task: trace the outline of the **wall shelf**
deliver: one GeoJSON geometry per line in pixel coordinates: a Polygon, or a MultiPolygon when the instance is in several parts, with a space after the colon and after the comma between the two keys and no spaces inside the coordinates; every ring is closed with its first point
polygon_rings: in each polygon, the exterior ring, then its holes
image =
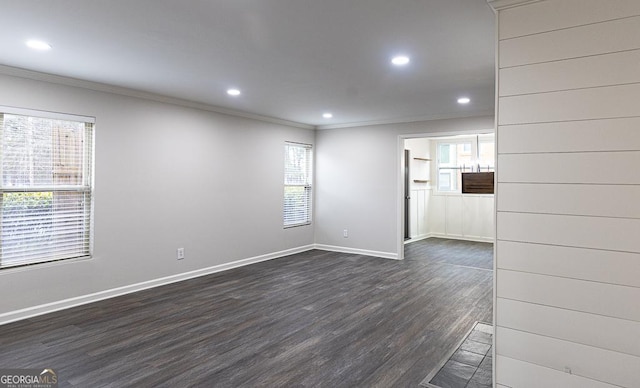
{"type": "MultiPolygon", "coordinates": [[[[414,160],[428,162],[432,160],[428,158],[414,157],[413,158],[414,160]]],[[[413,182],[416,183],[428,183],[429,181],[430,180],[422,179],[414,179],[413,182]]]]}

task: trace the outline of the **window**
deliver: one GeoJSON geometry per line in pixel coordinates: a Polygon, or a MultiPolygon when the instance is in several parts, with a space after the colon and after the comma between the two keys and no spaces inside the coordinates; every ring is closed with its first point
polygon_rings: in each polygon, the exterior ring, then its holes
{"type": "Polygon", "coordinates": [[[0,268],[5,268],[72,258],[87,257],[91,255],[92,236],[92,153],[93,119],[75,116],[0,107],[0,268]]]}
{"type": "Polygon", "coordinates": [[[486,138],[484,139],[480,138],[478,144],[478,164],[481,171],[493,171],[495,166],[495,142],[493,138],[488,139],[486,138]]]}
{"type": "Polygon", "coordinates": [[[437,183],[438,191],[443,192],[460,192],[462,183],[462,172],[494,171],[495,163],[495,147],[494,136],[492,135],[480,135],[471,137],[467,136],[448,140],[442,140],[437,143],[437,183]]]}
{"type": "Polygon", "coordinates": [[[284,223],[284,227],[291,227],[310,224],[312,212],[312,145],[293,143],[285,143],[284,150],[284,209],[283,213],[284,223]]]}
{"type": "Polygon", "coordinates": [[[450,143],[438,143],[438,191],[459,191],[461,186],[461,177],[460,170],[465,167],[471,168],[472,160],[471,141],[466,142],[450,143]]]}

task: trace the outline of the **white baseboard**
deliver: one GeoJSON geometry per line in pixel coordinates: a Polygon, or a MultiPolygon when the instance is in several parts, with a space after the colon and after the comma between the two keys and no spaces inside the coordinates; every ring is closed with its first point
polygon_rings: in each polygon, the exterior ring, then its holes
{"type": "Polygon", "coordinates": [[[398,254],[392,253],[318,244],[311,244],[303,246],[244,259],[156,279],[75,297],[0,314],[0,325],[9,323],[45,314],[115,297],[139,291],[186,280],[219,272],[235,268],[278,258],[315,249],[337,252],[363,255],[398,260],[398,254]]]}
{"type": "Polygon", "coordinates": [[[388,259],[399,260],[398,254],[396,253],[367,250],[355,248],[336,246],[320,244],[315,244],[314,248],[320,250],[344,253],[356,254],[377,257],[388,259]]]}
{"type": "Polygon", "coordinates": [[[491,237],[475,236],[451,235],[436,233],[431,233],[427,237],[431,237],[447,239],[464,240],[467,241],[484,242],[493,243],[495,238],[491,237]]]}
{"type": "Polygon", "coordinates": [[[405,245],[410,243],[426,239],[432,237],[434,237],[430,234],[424,234],[426,235],[422,235],[415,237],[413,237],[409,239],[404,241],[404,243],[405,245]]]}
{"type": "Polygon", "coordinates": [[[207,275],[243,266],[282,257],[315,249],[315,245],[312,244],[308,245],[239,260],[183,273],[160,278],[125,286],[80,296],[18,310],[7,312],[0,315],[0,325],[9,323],[57,311],[119,296],[147,289],[207,275]]]}

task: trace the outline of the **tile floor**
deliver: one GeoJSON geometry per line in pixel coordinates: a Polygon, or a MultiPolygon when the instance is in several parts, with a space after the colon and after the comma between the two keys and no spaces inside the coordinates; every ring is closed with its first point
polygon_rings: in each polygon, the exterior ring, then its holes
{"type": "Polygon", "coordinates": [[[427,377],[420,385],[430,388],[492,388],[492,346],[493,326],[482,323],[476,323],[475,325],[461,344],[439,370],[435,375],[427,377]]]}

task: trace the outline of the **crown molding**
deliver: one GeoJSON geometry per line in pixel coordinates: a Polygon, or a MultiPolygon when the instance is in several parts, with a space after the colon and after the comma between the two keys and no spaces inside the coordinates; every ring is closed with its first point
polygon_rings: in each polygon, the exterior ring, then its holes
{"type": "Polygon", "coordinates": [[[487,1],[491,8],[495,11],[499,11],[504,9],[522,5],[543,1],[545,0],[487,0],[487,1]]]}
{"type": "Polygon", "coordinates": [[[415,117],[400,119],[379,120],[360,122],[339,124],[321,125],[316,127],[317,130],[334,129],[382,125],[404,124],[440,120],[486,116],[493,116],[496,112],[493,109],[489,110],[480,110],[462,113],[456,113],[438,114],[415,117]]]}
{"type": "Polygon", "coordinates": [[[0,65],[0,75],[5,75],[68,86],[142,99],[213,112],[226,115],[303,129],[311,129],[315,130],[348,128],[368,126],[402,124],[447,119],[464,118],[495,115],[494,110],[483,110],[461,113],[449,113],[406,118],[368,121],[359,122],[316,126],[308,124],[226,108],[188,100],[123,87],[41,72],[3,65],[0,65]]]}
{"type": "Polygon", "coordinates": [[[269,123],[282,125],[304,129],[315,129],[316,127],[312,125],[236,110],[178,98],[117,86],[46,73],[8,66],[4,65],[0,65],[0,74],[63,85],[137,98],[202,110],[269,123]]]}

